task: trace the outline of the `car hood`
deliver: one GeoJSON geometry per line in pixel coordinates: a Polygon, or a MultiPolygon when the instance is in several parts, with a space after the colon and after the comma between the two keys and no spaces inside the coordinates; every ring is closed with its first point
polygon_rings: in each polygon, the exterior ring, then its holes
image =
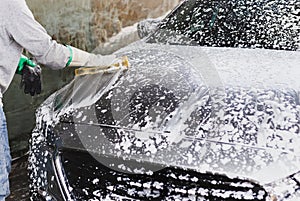
{"type": "MultiPolygon", "coordinates": [[[[84,147],[92,153],[103,154],[128,159],[191,169],[201,172],[209,172],[250,179],[262,184],[266,184],[300,171],[300,127],[299,106],[300,72],[299,68],[300,52],[247,49],[193,47],[146,44],[141,41],[116,52],[119,56],[127,55],[131,64],[130,70],[119,70],[109,74],[103,73],[75,77],[73,81],[47,99],[39,109],[37,115],[37,123],[44,122],[53,126],[60,124],[72,124],[84,147]]],[[[70,140],[64,140],[65,146],[74,147],[70,140]]],[[[62,126],[62,131],[69,128],[62,126]]]]}

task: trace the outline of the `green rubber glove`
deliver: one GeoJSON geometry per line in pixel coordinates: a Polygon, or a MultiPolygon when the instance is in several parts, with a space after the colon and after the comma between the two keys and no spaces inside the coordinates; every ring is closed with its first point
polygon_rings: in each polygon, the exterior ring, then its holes
{"type": "Polygon", "coordinates": [[[22,71],[25,65],[27,65],[31,67],[34,67],[38,64],[36,64],[31,60],[25,56],[23,55],[21,55],[21,57],[19,61],[18,67],[16,71],[16,73],[22,75],[22,71]]]}

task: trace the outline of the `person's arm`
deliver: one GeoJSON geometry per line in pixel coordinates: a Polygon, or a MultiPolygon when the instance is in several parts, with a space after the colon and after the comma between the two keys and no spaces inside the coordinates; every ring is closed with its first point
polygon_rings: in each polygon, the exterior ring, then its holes
{"type": "Polygon", "coordinates": [[[34,18],[25,1],[23,0],[11,0],[9,4],[10,14],[11,23],[8,25],[7,29],[10,34],[15,41],[34,56],[36,60],[40,63],[55,69],[64,68],[70,56],[70,53],[67,47],[59,44],[50,37],[45,30],[34,18]]]}
{"type": "Polygon", "coordinates": [[[58,69],[63,68],[68,65],[71,66],[87,66],[104,65],[108,65],[112,63],[115,58],[115,55],[105,56],[91,54],[73,47],[67,47],[63,45],[59,44],[55,41],[49,36],[44,28],[35,20],[32,13],[29,9],[24,0],[11,0],[9,5],[11,10],[11,22],[8,26],[8,31],[16,42],[33,55],[37,61],[37,62],[54,69],[58,69]]]}

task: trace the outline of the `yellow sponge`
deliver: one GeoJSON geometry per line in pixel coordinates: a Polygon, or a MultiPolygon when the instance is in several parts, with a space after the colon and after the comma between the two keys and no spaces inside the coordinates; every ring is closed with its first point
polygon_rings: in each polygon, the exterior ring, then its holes
{"type": "Polygon", "coordinates": [[[86,75],[100,73],[110,73],[114,72],[119,69],[124,68],[129,68],[129,63],[128,58],[127,56],[123,56],[120,60],[121,61],[111,64],[113,65],[106,66],[102,66],[88,67],[84,67],[76,69],[75,70],[75,76],[86,75]]]}

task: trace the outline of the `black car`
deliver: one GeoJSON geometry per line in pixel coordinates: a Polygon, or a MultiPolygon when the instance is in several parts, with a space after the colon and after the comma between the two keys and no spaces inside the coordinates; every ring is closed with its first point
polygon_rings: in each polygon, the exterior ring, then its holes
{"type": "Polygon", "coordinates": [[[211,0],[188,0],[183,2],[158,24],[147,37],[116,52],[118,56],[127,55],[131,65],[128,70],[124,69],[104,71],[93,74],[76,76],[72,82],[48,98],[37,111],[36,127],[32,133],[29,162],[31,200],[210,200],[300,200],[300,103],[299,99],[300,79],[300,54],[299,50],[300,38],[300,3],[295,0],[211,0]]]}

